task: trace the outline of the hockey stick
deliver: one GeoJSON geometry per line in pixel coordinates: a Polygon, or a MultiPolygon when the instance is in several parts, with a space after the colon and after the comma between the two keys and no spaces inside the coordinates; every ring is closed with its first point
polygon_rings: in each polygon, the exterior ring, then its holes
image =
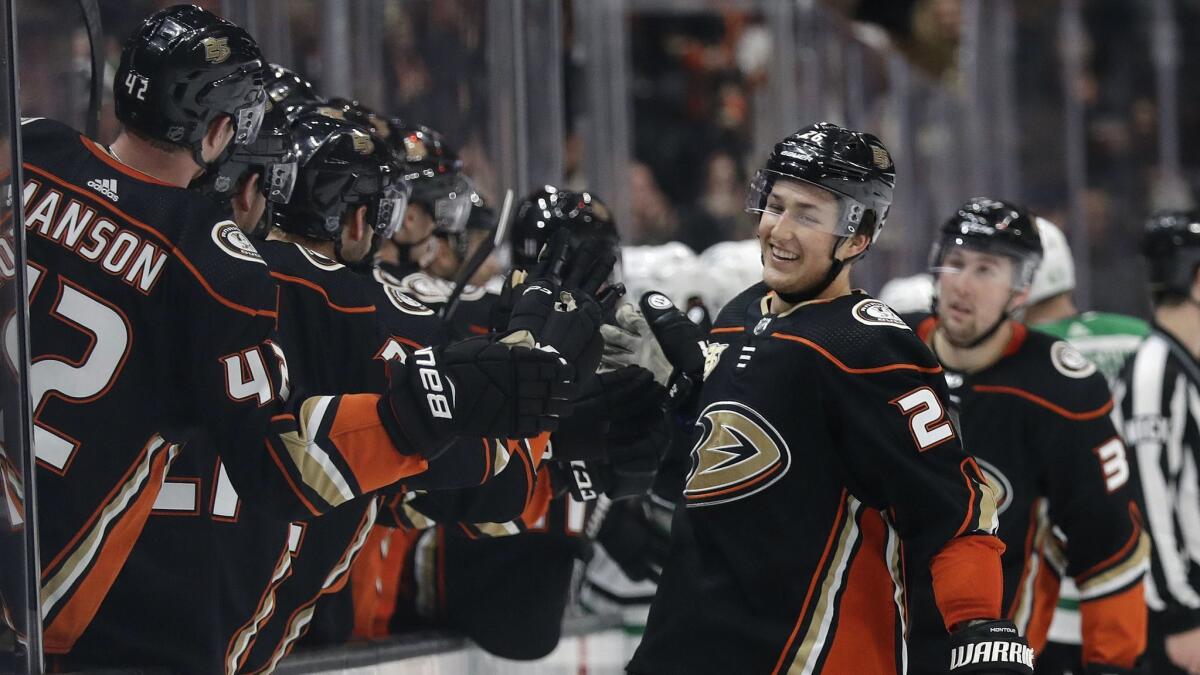
{"type": "Polygon", "coordinates": [[[103,47],[103,33],[98,0],[78,0],[90,44],[91,78],[88,111],[86,122],[86,133],[89,138],[99,141],[100,110],[103,93],[104,64],[103,47]]]}
{"type": "Polygon", "coordinates": [[[510,223],[513,198],[513,192],[510,188],[506,192],[493,237],[483,241],[469,259],[460,269],[454,281],[454,286],[446,303],[442,308],[440,317],[444,323],[448,323],[457,309],[460,303],[461,296],[468,282],[481,267],[489,255],[505,241],[510,223]]]}

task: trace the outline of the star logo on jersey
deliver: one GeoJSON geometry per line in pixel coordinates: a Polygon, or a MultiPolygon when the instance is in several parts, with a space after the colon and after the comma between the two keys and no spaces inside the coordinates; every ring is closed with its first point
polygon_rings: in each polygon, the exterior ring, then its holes
{"type": "Polygon", "coordinates": [[[702,342],[701,346],[705,359],[703,375],[702,379],[706,380],[719,363],[721,356],[727,348],[729,344],[716,342],[702,342]]]}
{"type": "Polygon", "coordinates": [[[692,452],[693,466],[688,477],[684,492],[688,507],[712,505],[737,500],[766,489],[786,474],[790,465],[790,452],[785,441],[773,426],[752,408],[733,401],[719,401],[706,407],[696,423],[704,432],[692,452]]]}

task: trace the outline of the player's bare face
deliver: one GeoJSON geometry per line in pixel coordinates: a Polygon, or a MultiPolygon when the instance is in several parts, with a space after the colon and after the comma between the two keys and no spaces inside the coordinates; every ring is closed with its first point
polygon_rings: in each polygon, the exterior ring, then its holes
{"type": "Polygon", "coordinates": [[[783,293],[803,292],[821,281],[828,272],[831,253],[838,238],[831,233],[835,228],[838,217],[838,203],[832,193],[809,184],[790,180],[777,180],[767,200],[767,211],[761,215],[757,231],[762,253],[764,282],[773,290],[783,293]]]}
{"type": "Polygon", "coordinates": [[[937,310],[940,327],[951,344],[958,346],[969,345],[998,322],[1012,299],[1013,261],[1007,257],[956,247],[945,253],[937,278],[938,304],[937,310]]]}
{"type": "Polygon", "coordinates": [[[411,203],[405,211],[403,226],[393,235],[392,240],[396,243],[402,245],[413,245],[424,241],[430,237],[435,226],[435,221],[424,207],[411,203]]]}

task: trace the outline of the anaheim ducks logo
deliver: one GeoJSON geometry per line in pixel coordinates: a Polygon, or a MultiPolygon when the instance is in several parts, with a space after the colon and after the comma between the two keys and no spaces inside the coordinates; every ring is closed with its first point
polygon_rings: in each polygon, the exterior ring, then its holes
{"type": "Polygon", "coordinates": [[[693,466],[684,491],[688,506],[703,506],[737,500],[767,488],[788,472],[791,456],[786,443],[773,426],[754,410],[742,404],[730,401],[712,403],[702,412],[696,424],[703,428],[703,436],[692,451],[693,466]]]}
{"type": "Polygon", "coordinates": [[[1013,497],[1013,487],[1011,482],[1003,472],[993,465],[976,457],[976,462],[983,473],[989,486],[992,490],[996,505],[996,516],[1001,515],[1011,505],[1013,497]]]}
{"type": "Polygon", "coordinates": [[[893,309],[881,301],[873,299],[866,299],[856,304],[852,311],[854,318],[860,322],[867,325],[896,327],[909,330],[908,325],[897,315],[893,309]]]}
{"type": "Polygon", "coordinates": [[[205,60],[213,64],[219,64],[228,59],[231,54],[231,50],[228,44],[228,38],[210,38],[200,41],[204,48],[205,56],[205,60]]]}
{"type": "Polygon", "coordinates": [[[415,299],[406,294],[397,286],[387,283],[382,283],[381,285],[389,301],[399,310],[407,314],[418,316],[426,316],[433,315],[434,311],[415,299]]]}

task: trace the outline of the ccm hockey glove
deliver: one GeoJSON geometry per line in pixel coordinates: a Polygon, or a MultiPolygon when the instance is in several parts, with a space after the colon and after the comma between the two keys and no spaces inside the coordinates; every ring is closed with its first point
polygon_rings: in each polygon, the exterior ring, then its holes
{"type": "Polygon", "coordinates": [[[457,435],[525,438],[556,429],[561,418],[569,414],[578,389],[572,382],[572,369],[553,353],[480,336],[447,345],[420,349],[403,359],[388,362],[389,392],[379,402],[379,414],[393,441],[401,452],[420,455],[431,460],[441,454],[457,435]]]}
{"type": "Polygon", "coordinates": [[[668,386],[668,398],[673,408],[686,413],[693,407],[703,380],[706,359],[707,339],[701,328],[680,312],[666,296],[655,291],[648,291],[640,300],[640,308],[654,336],[666,357],[674,368],[668,386]]]}
{"type": "Polygon", "coordinates": [[[974,623],[952,633],[948,674],[953,675],[971,674],[992,675],[1033,675],[1034,654],[1011,620],[993,620],[974,623]]]}

